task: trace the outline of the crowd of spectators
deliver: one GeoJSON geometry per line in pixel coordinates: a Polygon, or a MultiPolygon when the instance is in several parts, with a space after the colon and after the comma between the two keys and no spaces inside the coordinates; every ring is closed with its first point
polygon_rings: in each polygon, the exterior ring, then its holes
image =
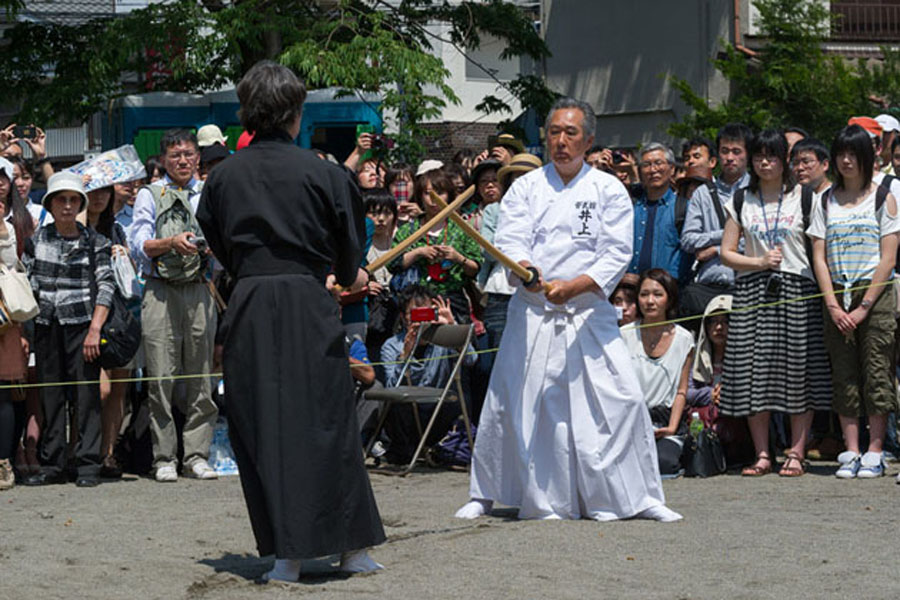
{"type": "MultiPolygon", "coordinates": [[[[853,118],[828,147],[797,128],[756,132],[737,122],[722,127],[714,141],[700,137],[687,141],[677,154],[663,143],[648,143],[637,149],[593,147],[585,154],[586,165],[616,175],[634,201],[634,230],[632,262],[611,297],[655,431],[661,474],[678,476],[693,417],[718,433],[730,462],[746,476],[803,476],[809,457],[838,460],[838,478],[882,476],[896,447],[896,295],[891,284],[897,253],[900,140],[896,118],[853,118]]],[[[85,192],[85,181],[46,162],[44,133],[18,141],[12,126],[0,132],[0,207],[5,217],[0,233],[0,260],[10,270],[24,264],[41,311],[32,322],[7,325],[0,339],[0,488],[67,482],[89,487],[138,463],[126,453],[148,452],[146,471],[162,483],[179,477],[216,478],[208,453],[219,411],[228,409],[209,377],[188,377],[178,386],[176,376],[216,372],[220,365],[217,331],[232,283],[209,251],[194,214],[207,175],[232,155],[220,130],[212,124],[197,131],[171,130],[163,137],[159,155],[146,162],[146,179],[85,192]],[[127,366],[108,370],[99,368],[100,330],[117,284],[110,265],[115,256],[128,256],[135,266],[144,296],[129,307],[141,320],[143,348],[127,366]],[[148,418],[147,448],[121,443],[142,405],[148,418]],[[16,389],[11,383],[92,382],[84,385],[16,389]],[[136,373],[151,378],[137,385],[120,382],[136,373]],[[22,144],[30,147],[33,160],[21,158],[22,144]],[[34,180],[43,180],[47,191],[32,191],[34,180]]],[[[517,281],[451,219],[441,221],[387,265],[369,273],[365,268],[419,229],[447,205],[472,186],[473,192],[458,214],[490,242],[500,222],[503,196],[517,179],[543,164],[513,135],[490,136],[484,148],[459,150],[448,164],[430,158],[416,165],[389,162],[382,136],[360,132],[354,150],[341,165],[360,190],[367,222],[365,257],[355,284],[344,289],[325,279],[342,317],[360,409],[361,443],[377,462],[405,464],[418,443],[415,424],[429,409],[396,406],[377,440],[370,439],[379,406],[365,400],[367,388],[402,384],[443,387],[449,375],[449,350],[415,344],[419,323],[410,319],[412,309],[433,307],[435,323],[472,324],[476,350],[463,364],[463,389],[475,423],[517,281]]],[[[453,426],[459,408],[448,402],[428,443],[434,444],[453,426]]],[[[339,162],[326,152],[316,151],[320,159],[339,162]]],[[[253,142],[246,133],[237,146],[253,142]]]]}

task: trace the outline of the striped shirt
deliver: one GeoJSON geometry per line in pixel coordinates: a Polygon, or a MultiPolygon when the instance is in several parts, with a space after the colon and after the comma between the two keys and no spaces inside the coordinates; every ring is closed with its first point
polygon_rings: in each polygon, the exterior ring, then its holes
{"type": "Polygon", "coordinates": [[[872,279],[881,257],[880,238],[900,231],[900,221],[896,214],[892,216],[888,212],[886,202],[876,214],[875,205],[875,190],[856,206],[843,206],[837,202],[830,190],[825,192],[827,204],[827,215],[823,209],[822,203],[817,196],[807,233],[810,237],[824,239],[826,243],[826,256],[832,280],[839,285],[850,286],[860,281],[872,279]]]}
{"type": "MultiPolygon", "coordinates": [[[[55,320],[64,326],[91,322],[94,308],[91,291],[92,277],[90,269],[90,246],[88,229],[78,223],[79,237],[70,239],[64,238],[58,232],[54,223],[41,227],[28,244],[23,259],[41,311],[35,320],[39,324],[48,325],[55,320]]],[[[110,306],[115,288],[114,276],[111,267],[111,243],[106,237],[95,233],[93,251],[96,257],[94,278],[97,282],[97,305],[110,306]]]]}

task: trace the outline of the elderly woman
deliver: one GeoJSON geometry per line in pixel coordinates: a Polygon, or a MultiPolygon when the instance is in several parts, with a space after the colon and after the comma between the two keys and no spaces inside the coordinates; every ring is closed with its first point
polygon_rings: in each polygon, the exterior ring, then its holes
{"type": "Polygon", "coordinates": [[[815,206],[808,234],[813,241],[814,265],[826,308],[825,327],[825,343],[831,359],[834,409],[838,414],[847,450],[838,456],[839,466],[835,476],[844,479],[881,477],[885,472],[882,445],[886,430],[888,415],[896,406],[896,385],[894,375],[895,299],[893,289],[884,285],[891,277],[895,265],[900,224],[896,200],[892,194],[879,191],[879,187],[873,180],[875,155],[868,133],[856,124],[843,128],[834,140],[831,151],[831,164],[836,167],[835,183],[815,206]],[[869,441],[867,452],[860,454],[859,418],[863,413],[868,417],[869,441]]]}
{"type": "MultiPolygon", "coordinates": [[[[14,486],[15,480],[12,464],[24,426],[25,416],[23,403],[14,397],[13,389],[0,389],[0,490],[8,489],[14,486]]],[[[0,386],[23,380],[26,376],[28,348],[28,343],[19,324],[8,324],[5,329],[0,330],[0,386]]],[[[12,165],[4,159],[0,158],[0,215],[12,215],[11,207],[14,203],[20,207],[20,212],[30,219],[13,184],[13,172],[12,165]]],[[[0,263],[11,270],[17,266],[19,259],[16,228],[7,217],[0,224],[0,263]]]]}
{"type": "Polygon", "coordinates": [[[818,290],[805,242],[802,186],[793,184],[787,161],[787,141],[781,132],[769,130],[759,134],[751,141],[749,151],[752,167],[749,187],[738,191],[726,208],[727,217],[720,252],[722,263],[736,271],[736,288],[725,357],[720,406],[722,415],[747,418],[756,454],[756,462],[741,471],[744,476],[760,476],[771,472],[775,464],[769,445],[769,420],[772,410],[790,414],[792,440],[787,459],[778,474],[785,477],[797,477],[806,473],[805,450],[814,410],[830,410],[831,386],[828,359],[824,349],[821,301],[816,297],[818,290]],[[745,240],[743,252],[738,250],[741,237],[745,240]]]}
{"type": "Polygon", "coordinates": [[[693,336],[685,329],[669,321],[676,315],[678,302],[678,289],[676,280],[664,269],[651,269],[641,275],[638,285],[638,308],[640,319],[632,325],[621,327],[622,336],[631,355],[632,362],[649,410],[655,433],[660,474],[672,476],[679,472],[687,425],[684,415],[694,344],[693,336]]]}
{"type": "Polygon", "coordinates": [[[237,87],[242,125],[256,134],[250,144],[209,175],[196,216],[216,257],[237,281],[224,321],[224,375],[228,383],[229,431],[259,553],[277,557],[267,579],[297,581],[301,560],[341,553],[341,569],[350,573],[381,569],[365,550],[386,540],[363,462],[344,332],[334,299],[324,285],[330,271],[341,286],[349,286],[356,280],[365,242],[364,213],[358,189],[345,171],[292,144],[299,131],[301,108],[306,95],[305,87],[288,68],[263,60],[249,70],[237,87]]]}
{"type": "MultiPolygon", "coordinates": [[[[42,203],[55,220],[36,233],[24,259],[40,309],[36,320],[34,344],[39,382],[95,382],[99,379],[100,336],[114,292],[114,279],[110,264],[110,241],[103,236],[92,232],[76,221],[76,215],[86,207],[87,199],[80,176],[65,171],[51,176],[42,203]]],[[[77,413],[78,439],[75,451],[77,473],[76,486],[87,487],[97,485],[100,468],[101,419],[99,387],[97,383],[86,383],[72,387],[52,386],[41,388],[41,399],[45,420],[40,452],[42,471],[25,479],[25,485],[41,485],[66,482],[67,435],[67,397],[74,399],[77,413]]]]}

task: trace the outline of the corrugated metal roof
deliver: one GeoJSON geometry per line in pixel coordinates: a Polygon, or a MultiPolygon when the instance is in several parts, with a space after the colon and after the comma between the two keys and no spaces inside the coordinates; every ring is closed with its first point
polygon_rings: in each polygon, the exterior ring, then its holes
{"type": "MultiPolygon", "coordinates": [[[[47,156],[52,159],[61,158],[82,157],[88,149],[87,125],[74,127],[60,128],[52,128],[45,131],[47,136],[46,143],[47,156]]],[[[31,152],[30,147],[23,143],[23,153],[26,158],[31,158],[31,152]]]]}

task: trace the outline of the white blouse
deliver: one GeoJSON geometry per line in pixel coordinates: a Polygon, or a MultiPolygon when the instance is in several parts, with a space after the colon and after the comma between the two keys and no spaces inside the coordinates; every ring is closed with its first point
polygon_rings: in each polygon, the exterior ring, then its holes
{"type": "Polygon", "coordinates": [[[648,409],[663,405],[670,409],[673,404],[679,387],[683,367],[688,356],[695,346],[692,334],[683,327],[675,325],[674,337],[668,349],[661,357],[653,358],[646,354],[641,337],[641,329],[635,326],[640,324],[639,321],[634,324],[624,326],[620,329],[622,337],[629,351],[634,369],[641,387],[648,409]]]}

